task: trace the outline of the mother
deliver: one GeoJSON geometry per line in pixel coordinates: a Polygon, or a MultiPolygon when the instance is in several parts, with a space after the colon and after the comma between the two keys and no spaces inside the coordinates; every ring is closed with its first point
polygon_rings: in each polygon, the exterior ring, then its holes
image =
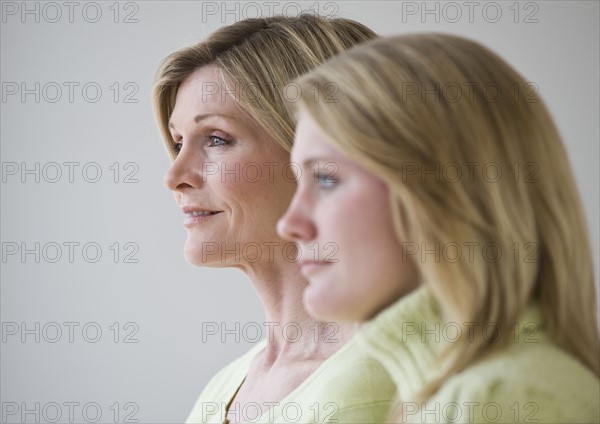
{"type": "Polygon", "coordinates": [[[275,231],[276,222],[286,209],[295,189],[295,180],[289,168],[289,153],[294,133],[293,122],[284,104],[292,96],[312,95],[285,90],[287,83],[333,56],[358,43],[374,38],[375,34],[365,26],[347,19],[323,19],[308,14],[294,18],[278,17],[244,20],[217,30],[205,40],[168,56],[160,66],[154,91],[155,112],[173,164],[164,178],[183,214],[188,235],[184,254],[190,263],[205,266],[239,268],[248,275],[262,302],[268,323],[277,323],[269,337],[216,375],[206,386],[187,422],[321,422],[336,418],[340,422],[383,422],[394,397],[395,386],[378,364],[359,353],[351,341],[354,326],[321,323],[311,319],[302,305],[302,294],[307,282],[301,276],[294,257],[312,252],[297,252],[295,245],[285,244],[275,231]],[[296,329],[293,335],[282,333],[281,328],[296,329]]]}

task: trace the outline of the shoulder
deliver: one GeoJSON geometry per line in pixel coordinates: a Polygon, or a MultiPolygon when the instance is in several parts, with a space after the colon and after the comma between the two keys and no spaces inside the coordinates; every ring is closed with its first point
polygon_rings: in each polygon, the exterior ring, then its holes
{"type": "Polygon", "coordinates": [[[356,341],[352,340],[334,355],[319,368],[302,391],[305,404],[319,405],[323,413],[318,421],[326,422],[353,423],[384,423],[396,398],[396,388],[390,376],[380,363],[365,353],[357,346],[356,341]]]}
{"type": "Polygon", "coordinates": [[[218,417],[221,413],[225,411],[227,404],[233,396],[245,378],[250,364],[256,355],[265,347],[266,341],[264,340],[255,345],[247,352],[230,363],[215,374],[209,381],[202,391],[196,402],[186,422],[190,423],[203,422],[214,422],[207,419],[211,416],[215,416],[215,422],[223,422],[218,417]]]}
{"type": "Polygon", "coordinates": [[[349,341],[347,345],[330,360],[324,368],[321,383],[329,382],[334,383],[338,383],[342,380],[352,384],[353,387],[366,384],[373,384],[377,382],[393,386],[393,383],[384,367],[374,358],[366,353],[353,339],[349,341]]]}
{"type": "Polygon", "coordinates": [[[245,378],[250,365],[255,356],[265,347],[267,341],[263,340],[255,345],[247,352],[243,355],[239,357],[223,368],[214,375],[205,387],[199,397],[207,400],[224,401],[229,401],[229,398],[225,399],[229,393],[228,392],[232,389],[236,390],[245,378]]]}
{"type": "Polygon", "coordinates": [[[448,380],[428,403],[428,410],[435,411],[444,423],[444,414],[460,413],[465,422],[534,422],[547,423],[598,422],[600,418],[598,399],[600,395],[600,383],[597,377],[578,361],[549,342],[543,341],[536,343],[515,345],[503,352],[478,363],[448,380]]]}

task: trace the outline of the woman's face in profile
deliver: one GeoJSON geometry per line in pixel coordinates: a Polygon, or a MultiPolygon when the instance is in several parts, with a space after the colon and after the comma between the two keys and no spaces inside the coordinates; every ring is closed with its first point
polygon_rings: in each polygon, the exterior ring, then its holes
{"type": "Polygon", "coordinates": [[[285,210],[293,194],[295,179],[283,171],[289,163],[289,153],[269,139],[254,122],[243,115],[233,95],[226,93],[225,85],[216,69],[206,66],[196,70],[183,81],[178,90],[174,109],[170,119],[170,129],[177,156],[164,178],[165,185],[173,191],[177,205],[182,209],[184,225],[188,235],[184,251],[186,258],[191,264],[217,266],[238,266],[243,263],[273,260],[274,244],[283,244],[275,230],[276,222],[285,210]]]}
{"type": "Polygon", "coordinates": [[[292,156],[292,161],[300,171],[297,189],[289,208],[278,224],[278,230],[281,236],[298,243],[302,255],[300,259],[302,273],[310,282],[304,294],[304,300],[307,310],[316,318],[357,321],[369,319],[382,309],[416,287],[417,275],[413,262],[403,259],[401,244],[395,235],[390,207],[388,189],[383,181],[341,153],[328,142],[326,136],[307,113],[302,112],[298,122],[292,156]]]}

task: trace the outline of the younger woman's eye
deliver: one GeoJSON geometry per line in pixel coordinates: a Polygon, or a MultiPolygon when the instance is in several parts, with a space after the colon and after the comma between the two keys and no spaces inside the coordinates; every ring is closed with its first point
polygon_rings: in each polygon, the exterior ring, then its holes
{"type": "Polygon", "coordinates": [[[318,173],[317,176],[317,181],[320,188],[325,189],[330,189],[334,187],[339,181],[338,179],[329,174],[324,174],[318,173]]]}

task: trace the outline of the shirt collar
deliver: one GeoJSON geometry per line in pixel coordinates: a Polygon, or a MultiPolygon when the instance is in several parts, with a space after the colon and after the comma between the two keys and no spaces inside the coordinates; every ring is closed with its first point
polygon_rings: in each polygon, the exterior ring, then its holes
{"type": "MultiPolygon", "coordinates": [[[[388,371],[397,387],[399,398],[405,400],[411,399],[428,383],[448,370],[455,356],[455,351],[450,350],[447,355],[441,356],[457,339],[459,333],[467,337],[475,331],[485,331],[484,337],[494,337],[494,328],[477,326],[472,323],[457,323],[444,321],[441,307],[428,285],[423,285],[380,312],[371,320],[363,324],[357,336],[357,343],[380,362],[388,371]]],[[[506,336],[510,344],[521,343],[537,343],[545,338],[545,333],[539,332],[541,319],[539,309],[536,303],[532,303],[519,321],[506,336]]]]}

